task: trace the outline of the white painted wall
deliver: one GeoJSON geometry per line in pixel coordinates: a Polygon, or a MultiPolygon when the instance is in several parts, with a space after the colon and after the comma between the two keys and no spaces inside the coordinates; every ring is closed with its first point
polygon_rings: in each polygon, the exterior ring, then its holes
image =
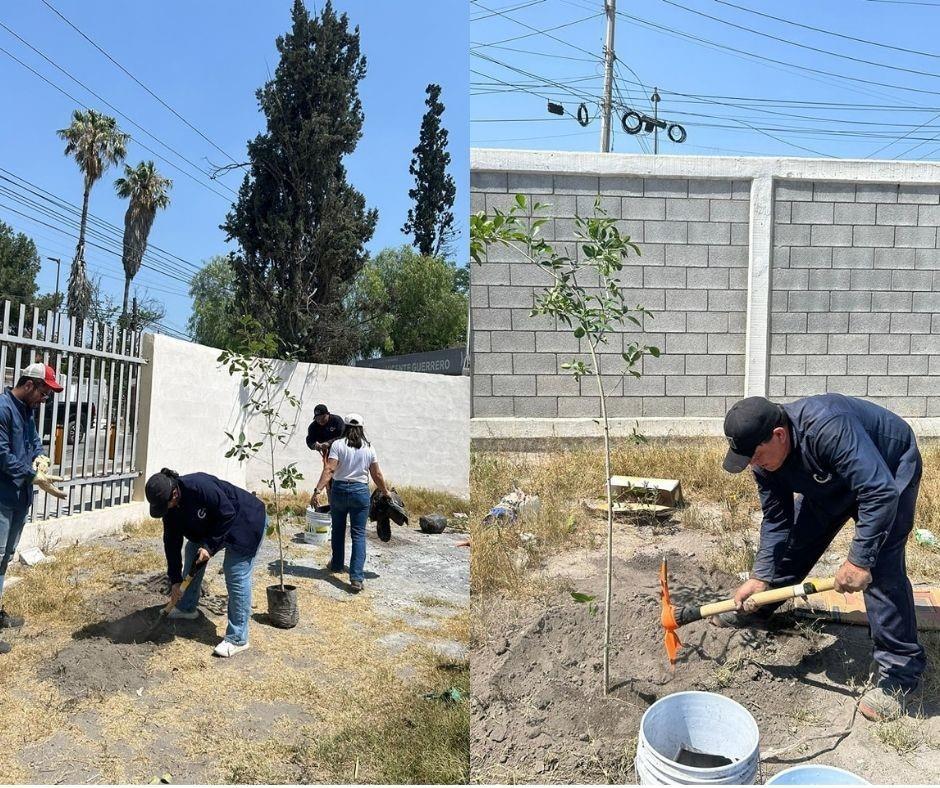
{"type": "MultiPolygon", "coordinates": [[[[365,420],[366,434],[375,447],[382,470],[391,484],[426,487],[465,496],[469,495],[469,442],[470,378],[329,365],[285,364],[281,372],[290,391],[301,398],[300,416],[288,444],[277,449],[277,468],[295,461],[306,477],[300,488],[312,490],[322,466],[318,455],[306,448],[305,437],[316,403],[325,402],[335,413],[359,412],[365,420]]],[[[242,465],[223,457],[229,445],[225,430],[237,435],[243,427],[240,384],[216,363],[219,350],[158,335],[145,336],[144,355],[148,362],[142,386],[139,463],[145,479],[165,466],[183,473],[201,471],[211,473],[248,489],[261,490],[271,471],[260,457],[242,465]]],[[[248,423],[245,433],[254,440],[260,440],[260,423],[248,423]]],[[[142,483],[136,492],[142,498],[142,483]]]]}

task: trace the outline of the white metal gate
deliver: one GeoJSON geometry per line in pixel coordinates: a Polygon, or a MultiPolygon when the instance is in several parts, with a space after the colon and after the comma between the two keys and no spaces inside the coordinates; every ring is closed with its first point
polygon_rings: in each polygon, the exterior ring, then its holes
{"type": "Polygon", "coordinates": [[[53,464],[50,472],[67,478],[60,486],[69,496],[61,501],[37,489],[30,517],[39,520],[95,510],[131,501],[134,482],[140,473],[136,461],[141,368],[141,334],[94,321],[78,321],[56,312],[45,312],[4,301],[0,329],[0,367],[4,387],[15,385],[24,367],[38,360],[52,365],[64,390],[41,405],[36,414],[37,428],[53,464]]]}

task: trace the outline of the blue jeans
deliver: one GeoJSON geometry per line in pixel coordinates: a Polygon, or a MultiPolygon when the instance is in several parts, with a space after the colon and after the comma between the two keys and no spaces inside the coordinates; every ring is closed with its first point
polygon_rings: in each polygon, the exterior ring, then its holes
{"type": "MultiPolygon", "coordinates": [[[[223,568],[228,594],[228,623],[224,639],[236,645],[244,645],[248,643],[248,627],[251,611],[252,574],[257,554],[249,556],[230,547],[226,547],[223,562],[223,568]]],[[[197,607],[206,566],[204,564],[198,571],[177,605],[178,609],[187,612],[194,611],[197,607]]],[[[187,541],[185,545],[184,576],[188,575],[189,570],[194,563],[199,547],[196,543],[187,541]]]]}
{"type": "Polygon", "coordinates": [[[15,553],[23,531],[29,507],[19,508],[0,505],[0,545],[4,550],[0,565],[0,596],[2,596],[6,570],[11,559],[15,553]]]}
{"type": "Polygon", "coordinates": [[[330,502],[331,508],[332,529],[331,533],[332,555],[331,565],[334,570],[340,571],[344,565],[345,539],[347,515],[349,519],[352,545],[349,567],[349,576],[351,581],[360,581],[364,579],[363,571],[366,555],[366,527],[371,500],[367,483],[334,480],[330,502]]]}

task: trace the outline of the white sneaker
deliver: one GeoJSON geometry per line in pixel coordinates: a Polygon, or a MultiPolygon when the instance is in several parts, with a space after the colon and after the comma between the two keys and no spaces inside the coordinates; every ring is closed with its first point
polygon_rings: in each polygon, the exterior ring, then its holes
{"type": "Polygon", "coordinates": [[[185,611],[178,608],[173,608],[168,615],[168,619],[173,619],[194,620],[198,618],[199,614],[198,610],[189,611],[185,611]]]}
{"type": "Polygon", "coordinates": [[[227,658],[247,649],[249,647],[247,643],[243,645],[236,645],[224,639],[214,650],[214,654],[220,657],[227,658]]]}

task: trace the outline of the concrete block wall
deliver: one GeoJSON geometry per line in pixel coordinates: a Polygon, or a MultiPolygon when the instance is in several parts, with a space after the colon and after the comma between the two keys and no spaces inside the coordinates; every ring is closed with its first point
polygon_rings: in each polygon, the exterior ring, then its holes
{"type": "MultiPolygon", "coordinates": [[[[743,180],[596,176],[507,172],[471,174],[474,210],[509,210],[517,193],[549,206],[538,215],[551,217],[541,232],[561,252],[575,258],[578,254],[575,217],[593,217],[596,200],[641,249],[641,256],[629,256],[619,280],[630,302],[648,308],[654,316],[643,318],[643,332],[614,334],[600,359],[611,415],[616,417],[669,416],[719,416],[743,393],[748,246],[749,183],[743,180]],[[625,373],[621,354],[631,340],[658,347],[664,355],[643,359],[641,379],[625,373]]],[[[600,412],[595,379],[575,380],[561,365],[581,355],[587,348],[550,318],[530,315],[536,294],[550,279],[512,249],[492,247],[485,263],[471,270],[474,417],[590,417],[600,412]]]]}
{"type": "MultiPolygon", "coordinates": [[[[940,435],[940,316],[940,164],[933,162],[840,161],[817,159],[621,155],[587,153],[475,150],[471,152],[472,211],[508,208],[517,192],[550,205],[545,236],[574,254],[574,217],[590,215],[596,198],[641,248],[642,256],[628,261],[621,285],[656,314],[641,334],[623,333],[600,362],[613,397],[608,400],[615,433],[629,434],[637,421],[646,434],[720,434],[723,414],[734,399],[757,394],[784,401],[830,390],[872,399],[907,418],[921,435],[940,435]],[[642,380],[622,379],[616,366],[623,343],[633,339],[661,347],[662,358],[644,360],[642,380]]],[[[547,281],[533,264],[505,249],[492,249],[485,264],[471,266],[473,394],[472,436],[477,439],[585,435],[600,412],[593,380],[574,382],[559,367],[583,350],[569,333],[544,318],[529,317],[534,295],[547,281]]]]}
{"type": "Polygon", "coordinates": [[[919,185],[782,180],[775,187],[769,395],[783,402],[825,390],[864,397],[911,418],[940,415],[940,273],[938,230],[940,223],[940,184],[919,185]]]}

